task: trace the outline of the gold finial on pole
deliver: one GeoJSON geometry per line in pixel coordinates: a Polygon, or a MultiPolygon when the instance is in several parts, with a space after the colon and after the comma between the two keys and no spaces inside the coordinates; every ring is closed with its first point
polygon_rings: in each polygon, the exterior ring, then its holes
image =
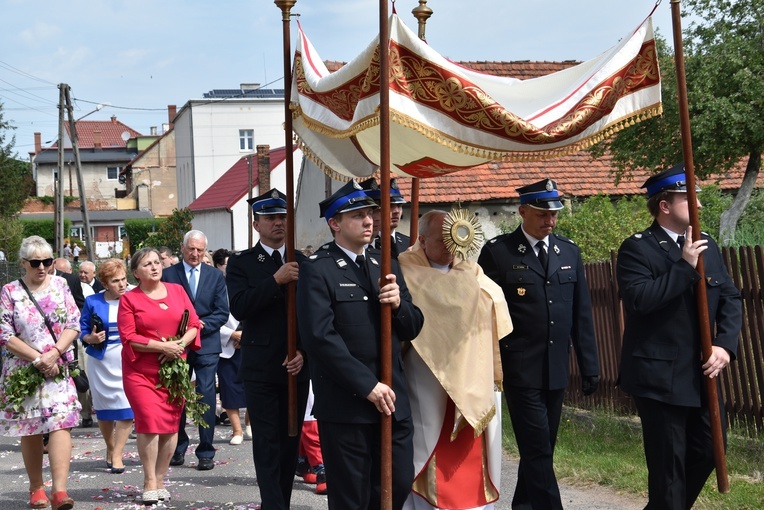
{"type": "Polygon", "coordinates": [[[425,40],[425,33],[426,23],[429,18],[433,13],[433,10],[427,6],[427,0],[419,0],[419,6],[412,9],[412,13],[418,21],[418,36],[421,40],[425,40]]]}
{"type": "Polygon", "coordinates": [[[290,21],[290,11],[292,7],[296,4],[296,0],[274,0],[274,2],[282,11],[282,17],[283,15],[282,21],[290,21]]]}

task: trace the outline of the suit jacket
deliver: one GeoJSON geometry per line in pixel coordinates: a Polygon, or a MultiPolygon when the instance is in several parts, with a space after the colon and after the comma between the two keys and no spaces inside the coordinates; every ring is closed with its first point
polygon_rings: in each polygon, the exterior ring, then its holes
{"type": "MultiPolygon", "coordinates": [[[[242,324],[242,336],[240,344],[242,355],[239,378],[243,380],[261,381],[276,384],[288,384],[288,375],[285,368],[282,364],[287,355],[287,311],[285,287],[279,286],[273,277],[278,268],[259,241],[254,247],[229,257],[226,275],[226,280],[232,315],[242,324]]],[[[297,376],[298,381],[306,381],[310,378],[307,363],[297,376]]],[[[300,252],[295,250],[295,259],[299,264],[307,258],[300,252]]],[[[298,335],[298,349],[303,350],[298,335]]]]}
{"type": "MultiPolygon", "coordinates": [[[[381,415],[366,397],[380,380],[380,305],[378,299],[379,288],[377,282],[381,275],[380,252],[375,249],[366,249],[369,280],[362,278],[359,267],[333,242],[324,246],[302,264],[298,281],[297,300],[298,324],[303,344],[307,350],[315,400],[312,414],[319,420],[346,423],[378,423],[381,415]]],[[[424,319],[421,311],[414,305],[397,261],[392,260],[392,269],[400,289],[401,305],[392,315],[392,388],[396,395],[394,416],[399,420],[409,417],[411,413],[403,370],[400,342],[414,339],[421,329],[424,319]]]]}
{"type": "MultiPolygon", "coordinates": [[[[394,236],[394,243],[391,243],[391,254],[393,258],[397,259],[399,254],[404,252],[411,246],[410,241],[410,237],[399,233],[395,231],[394,236]]],[[[381,247],[381,240],[379,234],[374,240],[371,247],[378,249],[381,247]]]]}
{"type": "Polygon", "coordinates": [[[55,274],[65,279],[69,287],[78,308],[81,311],[84,305],[85,299],[82,288],[82,284],[77,276],[71,273],[68,273],[56,270],[55,274]]]}
{"type": "Polygon", "coordinates": [[[90,284],[94,291],[94,293],[98,293],[104,290],[105,290],[102,284],[98,278],[94,278],[92,282],[90,284]]]}
{"type": "MultiPolygon", "coordinates": [[[[626,315],[620,370],[620,383],[624,391],[636,396],[649,398],[675,405],[699,407],[701,403],[702,369],[699,325],[694,287],[701,276],[692,266],[681,258],[681,249],[655,221],[651,227],[626,239],[620,247],[617,262],[617,279],[626,315]]],[[[736,356],[739,332],[742,324],[741,297],[723,263],[718,245],[708,236],[702,233],[702,238],[708,240],[708,248],[701,255],[704,262],[708,308],[713,344],[727,349],[734,360],[736,356]]]]}
{"type": "Polygon", "coordinates": [[[196,298],[192,298],[183,263],[182,262],[164,269],[162,275],[162,282],[181,284],[194,305],[195,310],[200,319],[205,325],[201,332],[201,348],[195,352],[199,355],[221,353],[221,346],[220,329],[229,319],[229,307],[225,279],[222,272],[218,269],[203,263],[199,264],[199,280],[197,284],[197,293],[196,298]]]}
{"type": "Polygon", "coordinates": [[[595,376],[599,374],[599,363],[594,333],[591,303],[579,248],[567,238],[554,234],[549,235],[548,268],[546,276],[539,260],[519,226],[514,232],[496,237],[485,244],[477,261],[487,275],[503,288],[514,328],[512,333],[500,341],[504,384],[517,387],[555,390],[564,389],[568,385],[571,342],[576,354],[581,376],[595,376]]]}

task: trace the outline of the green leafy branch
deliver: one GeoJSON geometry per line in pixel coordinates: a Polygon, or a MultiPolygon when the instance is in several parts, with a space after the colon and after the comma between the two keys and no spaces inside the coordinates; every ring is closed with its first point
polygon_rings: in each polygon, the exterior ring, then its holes
{"type": "MultiPolygon", "coordinates": [[[[185,358],[178,358],[161,364],[159,369],[160,383],[156,388],[163,387],[167,389],[169,394],[167,402],[172,405],[182,407],[185,400],[186,412],[188,418],[198,425],[204,428],[208,428],[209,424],[204,420],[204,413],[209,409],[209,405],[201,401],[201,395],[197,393],[195,387],[191,382],[189,375],[189,366],[185,358]]],[[[179,337],[170,337],[164,341],[178,341],[179,337]]]]}
{"type": "MultiPolygon", "coordinates": [[[[24,409],[23,404],[24,400],[40,389],[46,379],[39,370],[30,363],[13,370],[11,374],[6,378],[4,403],[7,409],[10,409],[17,413],[23,413],[24,409]]],[[[59,373],[52,379],[56,382],[60,382],[67,377],[75,377],[81,373],[77,365],[59,365],[59,373]]]]}

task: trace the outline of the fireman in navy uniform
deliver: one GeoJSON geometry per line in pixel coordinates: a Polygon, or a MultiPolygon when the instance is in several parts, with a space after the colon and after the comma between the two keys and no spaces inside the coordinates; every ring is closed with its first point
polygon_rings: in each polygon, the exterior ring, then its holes
{"type": "MultiPolygon", "coordinates": [[[[626,239],[620,247],[617,262],[617,279],[626,315],[620,370],[620,386],[634,399],[642,424],[645,454],[648,471],[648,509],[682,510],[691,508],[714,466],[707,398],[704,377],[716,377],[736,356],[739,332],[742,324],[741,297],[725,267],[718,245],[703,232],[698,241],[692,242],[687,189],[683,163],[648,178],[643,187],[647,189],[648,208],[655,221],[649,228],[626,239]],[[704,262],[708,308],[712,338],[712,355],[708,360],[702,358],[696,300],[694,289],[701,276],[695,269],[700,256],[704,262]]],[[[720,410],[724,409],[719,388],[720,410]]],[[[722,424],[726,440],[726,424],[724,418],[722,424]]]]}
{"type": "Polygon", "coordinates": [[[599,381],[599,364],[594,332],[590,298],[579,248],[567,238],[554,234],[558,211],[563,208],[555,181],[547,179],[516,189],[520,196],[519,212],[523,221],[516,231],[493,238],[484,246],[478,260],[485,273],[503,288],[514,327],[512,333],[499,342],[504,378],[503,385],[520,455],[517,486],[512,501],[512,509],[563,509],[553,466],[553,456],[565,389],[568,385],[571,342],[575,351],[582,380],[582,390],[587,395],[596,391],[599,381]]]}
{"type": "MultiPolygon", "coordinates": [[[[410,237],[397,232],[397,228],[402,217],[403,205],[408,203],[402,195],[397,183],[397,179],[391,177],[390,184],[390,227],[392,239],[391,248],[391,253],[393,258],[397,259],[399,254],[405,251],[411,246],[410,237]]],[[[365,190],[367,195],[375,201],[378,206],[381,204],[381,191],[376,179],[373,177],[361,182],[361,187],[365,190]]],[[[375,236],[372,243],[376,249],[381,249],[381,209],[376,209],[373,214],[375,236]]]]}
{"type": "Polygon", "coordinates": [[[288,374],[296,374],[297,380],[298,432],[301,427],[308,397],[309,377],[298,338],[297,355],[287,363],[287,313],[285,285],[298,279],[299,265],[306,257],[295,250],[295,262],[286,262],[285,241],[287,233],[286,196],[277,190],[273,189],[249,201],[254,213],[253,226],[261,237],[255,246],[229,258],[226,278],[231,312],[242,324],[241,350],[243,355],[238,377],[243,381],[248,412],[251,420],[253,456],[263,509],[289,509],[300,438],[288,436],[288,374]]]}
{"type": "Polygon", "coordinates": [[[392,415],[392,500],[394,509],[400,509],[410,492],[413,479],[413,427],[403,368],[400,342],[413,340],[418,334],[424,322],[423,313],[413,304],[396,260],[392,260],[392,274],[381,277],[380,251],[367,247],[373,236],[372,211],[377,207],[356,181],[351,181],[320,204],[320,215],[326,218],[335,240],[322,247],[301,266],[297,295],[298,324],[302,340],[308,355],[315,399],[313,413],[318,422],[328,487],[328,506],[330,510],[354,510],[377,509],[380,505],[380,426],[382,414],[392,415]],[[392,388],[380,382],[380,302],[392,304],[392,388]]]}

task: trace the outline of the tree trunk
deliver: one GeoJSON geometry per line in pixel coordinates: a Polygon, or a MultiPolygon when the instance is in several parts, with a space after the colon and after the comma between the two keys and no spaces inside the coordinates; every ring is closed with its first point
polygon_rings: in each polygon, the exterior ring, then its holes
{"type": "Polygon", "coordinates": [[[722,244],[729,245],[734,238],[736,226],[746,206],[749,201],[757,180],[761,167],[761,159],[762,155],[760,149],[751,150],[742,183],[729,209],[723,212],[720,218],[720,236],[722,244]]]}

